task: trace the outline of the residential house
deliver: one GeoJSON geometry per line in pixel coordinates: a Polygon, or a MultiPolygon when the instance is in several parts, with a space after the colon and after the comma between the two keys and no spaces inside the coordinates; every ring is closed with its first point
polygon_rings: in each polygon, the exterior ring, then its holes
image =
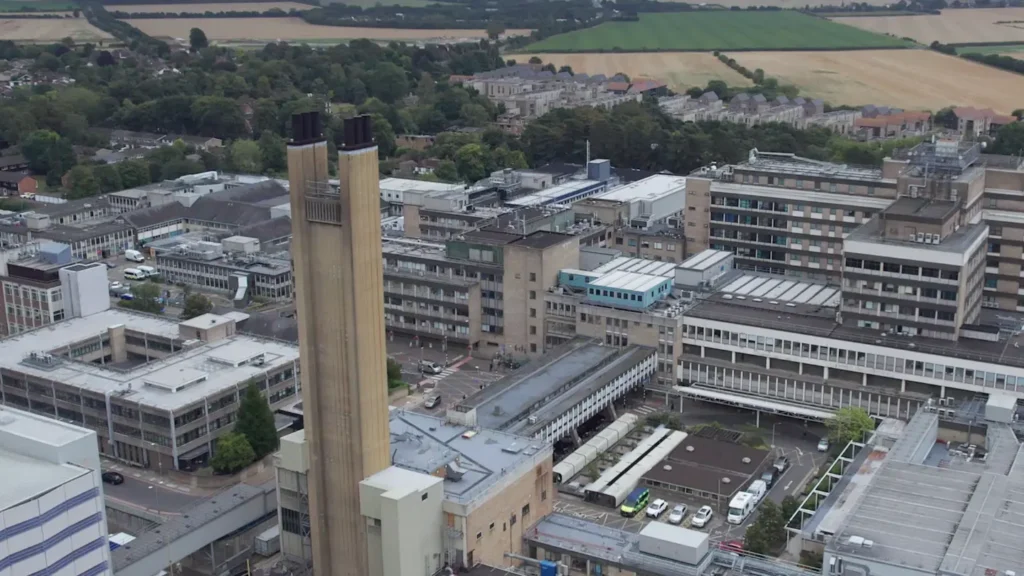
{"type": "Polygon", "coordinates": [[[1002,126],[1018,121],[1014,116],[998,114],[991,109],[979,109],[971,107],[956,107],[953,111],[957,118],[957,129],[962,140],[974,140],[982,136],[994,136],[1002,126]]]}
{"type": "Polygon", "coordinates": [[[10,196],[26,194],[33,194],[37,191],[38,185],[37,181],[25,170],[20,172],[0,172],[0,190],[2,190],[3,195],[10,196]]]}

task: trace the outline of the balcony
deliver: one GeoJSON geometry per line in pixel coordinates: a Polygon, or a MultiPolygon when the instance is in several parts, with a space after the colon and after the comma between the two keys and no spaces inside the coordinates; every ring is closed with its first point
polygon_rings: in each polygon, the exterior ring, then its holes
{"type": "Polygon", "coordinates": [[[467,296],[453,296],[439,295],[433,291],[404,288],[391,284],[385,283],[384,290],[386,294],[406,297],[409,298],[415,298],[437,302],[445,302],[464,306],[468,305],[469,300],[467,296]]]}
{"type": "Polygon", "coordinates": [[[439,338],[446,338],[450,341],[455,341],[468,342],[470,337],[468,333],[454,331],[437,328],[431,325],[416,324],[401,322],[385,318],[385,325],[390,329],[404,333],[420,335],[427,335],[439,338]]]}
{"type": "Polygon", "coordinates": [[[863,268],[852,268],[848,267],[844,269],[847,273],[858,274],[862,274],[887,278],[911,280],[921,282],[927,282],[939,284],[946,284],[954,286],[958,285],[958,280],[954,280],[935,277],[929,277],[918,275],[912,275],[881,270],[874,270],[863,268]]]}
{"type": "Polygon", "coordinates": [[[930,318],[892,312],[883,312],[876,309],[869,309],[856,307],[843,304],[840,310],[844,313],[856,314],[860,316],[867,316],[871,318],[877,318],[881,320],[893,320],[935,325],[936,326],[955,327],[955,321],[947,320],[941,320],[937,318],[930,318]]]}
{"type": "Polygon", "coordinates": [[[437,311],[427,308],[411,306],[402,306],[386,303],[384,307],[386,312],[388,312],[440,319],[463,323],[469,323],[469,315],[464,316],[441,311],[437,311]]]}
{"type": "Polygon", "coordinates": [[[478,279],[459,276],[448,273],[439,273],[386,265],[382,268],[385,279],[390,278],[403,278],[415,280],[429,281],[467,288],[478,283],[478,279]]]}

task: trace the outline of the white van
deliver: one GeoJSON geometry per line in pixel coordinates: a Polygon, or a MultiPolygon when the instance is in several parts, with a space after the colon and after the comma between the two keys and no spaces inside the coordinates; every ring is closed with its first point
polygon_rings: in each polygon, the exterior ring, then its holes
{"type": "Polygon", "coordinates": [[[128,268],[124,270],[124,275],[125,279],[132,280],[143,280],[146,278],[146,274],[142,271],[138,269],[134,268],[128,268]]]}
{"type": "Polygon", "coordinates": [[[751,494],[754,498],[755,505],[761,501],[768,491],[767,483],[763,480],[759,479],[752,482],[746,490],[746,492],[751,494]]]}
{"type": "Polygon", "coordinates": [[[741,524],[750,514],[753,510],[756,502],[753,495],[747,492],[739,492],[730,502],[727,518],[727,522],[731,524],[741,524]]]}
{"type": "Polygon", "coordinates": [[[142,265],[144,266],[137,266],[136,269],[143,273],[147,278],[149,277],[158,276],[158,271],[154,267],[148,266],[142,265]]]}
{"type": "Polygon", "coordinates": [[[128,249],[130,250],[126,250],[124,255],[127,260],[134,262],[144,262],[145,259],[142,253],[136,250],[128,249]]]}

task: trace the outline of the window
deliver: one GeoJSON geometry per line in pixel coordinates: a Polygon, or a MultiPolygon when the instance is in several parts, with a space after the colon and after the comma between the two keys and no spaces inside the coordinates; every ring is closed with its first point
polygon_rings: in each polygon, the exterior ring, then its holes
{"type": "Polygon", "coordinates": [[[529,316],[532,318],[536,318],[536,309],[534,308],[530,308],[529,311],[529,316]]]}
{"type": "Polygon", "coordinates": [[[536,291],[531,290],[530,292],[529,290],[529,299],[532,300],[536,300],[536,291]]]}
{"type": "Polygon", "coordinates": [[[534,282],[536,281],[536,273],[532,272],[530,273],[529,274],[529,281],[534,282]]]}
{"type": "Polygon", "coordinates": [[[426,501],[428,498],[428,493],[425,493],[421,495],[421,501],[426,501]]]}
{"type": "Polygon", "coordinates": [[[492,522],[489,525],[489,530],[493,531],[496,523],[492,522]]]}
{"type": "Polygon", "coordinates": [[[547,492],[546,490],[542,490],[541,497],[541,502],[546,501],[547,496],[547,492]]]}
{"type": "Polygon", "coordinates": [[[522,517],[526,518],[529,515],[530,511],[530,506],[531,505],[527,504],[522,507],[521,513],[522,517]]]}
{"type": "Polygon", "coordinates": [[[478,532],[476,536],[477,540],[480,540],[482,537],[482,531],[480,532],[478,532]]]}
{"type": "Polygon", "coordinates": [[[516,524],[517,518],[516,514],[513,513],[511,516],[509,524],[510,526],[514,526],[516,524]]]}
{"type": "Polygon", "coordinates": [[[536,326],[532,326],[532,324],[529,328],[529,333],[532,335],[536,335],[536,326]]]}
{"type": "Polygon", "coordinates": [[[537,346],[535,343],[531,343],[530,345],[530,349],[531,353],[536,353],[537,351],[537,346]]]}

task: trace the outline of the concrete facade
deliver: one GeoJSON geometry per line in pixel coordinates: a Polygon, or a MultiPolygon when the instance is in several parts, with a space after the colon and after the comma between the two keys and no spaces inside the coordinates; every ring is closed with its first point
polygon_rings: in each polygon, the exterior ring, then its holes
{"type": "Polygon", "coordinates": [[[370,565],[367,555],[367,527],[360,511],[358,483],[389,466],[385,340],[377,152],[366,115],[345,121],[345,144],[339,154],[340,187],[336,194],[328,185],[327,148],[316,112],[293,118],[294,135],[288,150],[299,337],[304,374],[303,398],[310,458],[309,488],[313,561],[318,571],[335,576],[365,576],[370,565]]]}

